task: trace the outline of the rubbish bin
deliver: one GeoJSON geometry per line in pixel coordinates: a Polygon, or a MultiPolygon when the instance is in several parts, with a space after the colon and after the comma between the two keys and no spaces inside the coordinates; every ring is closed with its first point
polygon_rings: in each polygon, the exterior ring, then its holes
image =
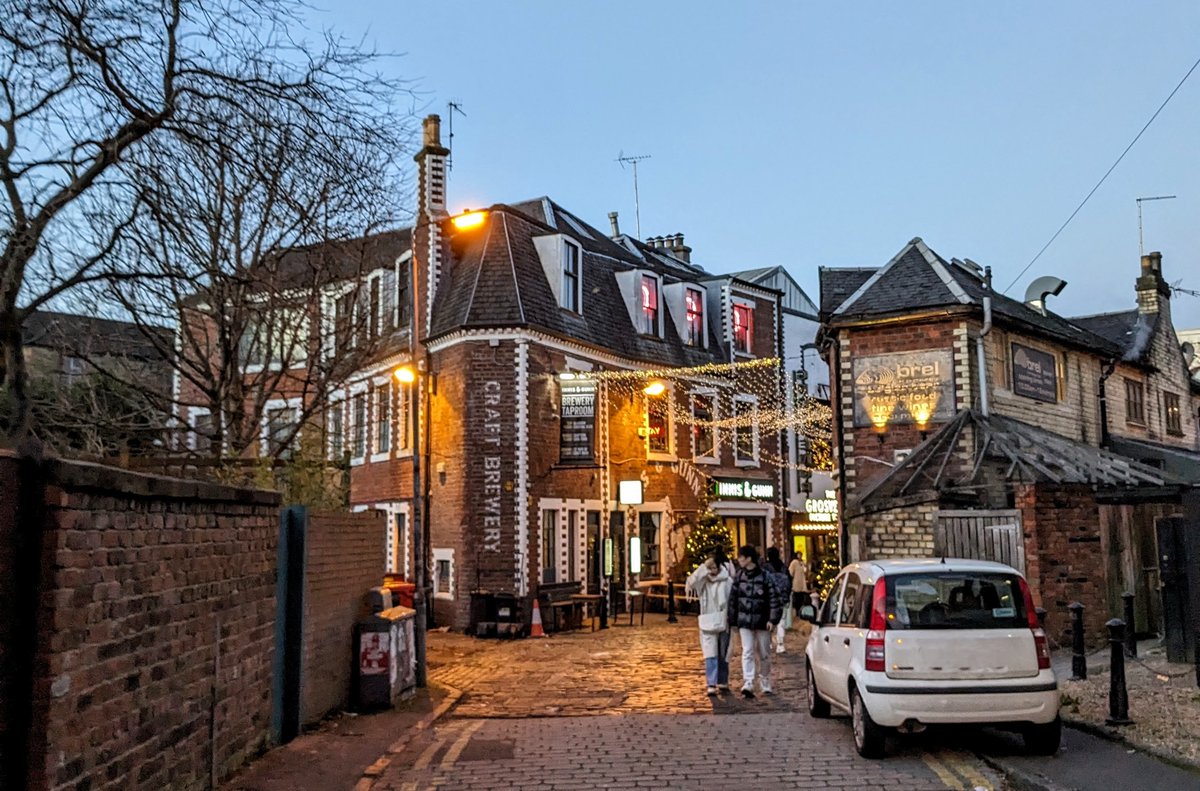
{"type": "MultiPolygon", "coordinates": [[[[357,686],[356,705],[359,710],[365,710],[392,707],[405,690],[415,687],[415,665],[414,634],[415,612],[412,608],[398,606],[381,610],[358,621],[355,630],[355,653],[357,686]]],[[[371,598],[375,598],[383,588],[371,590],[371,598]]]]}

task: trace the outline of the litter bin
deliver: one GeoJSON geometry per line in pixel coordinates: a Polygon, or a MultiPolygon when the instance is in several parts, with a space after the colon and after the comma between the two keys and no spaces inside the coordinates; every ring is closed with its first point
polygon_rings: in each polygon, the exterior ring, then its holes
{"type": "MultiPolygon", "coordinates": [[[[357,687],[356,704],[358,709],[365,710],[392,707],[405,690],[415,687],[415,666],[414,633],[415,611],[409,607],[398,606],[380,610],[359,620],[355,629],[355,652],[357,687]]],[[[383,591],[390,600],[391,592],[382,588],[372,589],[369,598],[374,599],[383,591]]]]}

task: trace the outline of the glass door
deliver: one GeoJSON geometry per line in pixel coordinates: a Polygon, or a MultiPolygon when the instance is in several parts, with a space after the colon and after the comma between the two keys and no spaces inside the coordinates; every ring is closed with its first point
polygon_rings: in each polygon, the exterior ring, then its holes
{"type": "Polygon", "coordinates": [[[600,593],[601,588],[602,564],[602,549],[600,535],[600,511],[588,510],[586,514],[586,559],[587,565],[586,592],[590,594],[600,593]]]}

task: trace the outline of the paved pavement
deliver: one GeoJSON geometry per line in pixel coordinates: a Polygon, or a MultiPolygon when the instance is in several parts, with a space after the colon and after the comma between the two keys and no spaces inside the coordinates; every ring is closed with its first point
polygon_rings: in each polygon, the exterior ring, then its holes
{"type": "MultiPolygon", "coordinates": [[[[464,692],[460,701],[437,725],[423,733],[392,759],[373,787],[374,791],[415,791],[419,789],[572,789],[615,788],[702,789],[735,787],[766,791],[773,789],[1000,789],[996,776],[964,748],[926,735],[895,739],[887,761],[866,761],[855,754],[847,719],[815,720],[808,716],[803,681],[803,641],[796,635],[790,653],[775,657],[772,679],[777,695],[744,700],[736,695],[707,699],[694,618],[682,617],[678,625],[666,625],[661,616],[647,615],[646,625],[557,635],[542,641],[495,642],[448,634],[433,635],[430,642],[430,682],[450,685],[464,692]]],[[[736,685],[740,672],[735,660],[732,676],[736,685]]]]}

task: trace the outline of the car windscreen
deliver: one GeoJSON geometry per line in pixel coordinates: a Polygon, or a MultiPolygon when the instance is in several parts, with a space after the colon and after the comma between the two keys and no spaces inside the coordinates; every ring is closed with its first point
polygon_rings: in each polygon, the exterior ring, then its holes
{"type": "Polygon", "coordinates": [[[1028,623],[1018,575],[988,572],[956,572],[948,570],[943,572],[928,572],[886,576],[887,618],[888,629],[896,630],[919,629],[978,629],[1026,627],[1028,623]]]}

